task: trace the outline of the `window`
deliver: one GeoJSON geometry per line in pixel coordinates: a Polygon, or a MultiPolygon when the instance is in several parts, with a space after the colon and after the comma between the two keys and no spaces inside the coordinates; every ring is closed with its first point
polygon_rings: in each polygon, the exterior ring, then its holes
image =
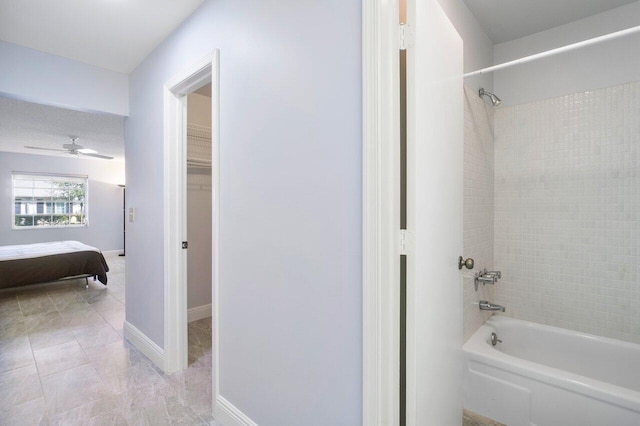
{"type": "Polygon", "coordinates": [[[14,172],[12,176],[13,190],[13,229],[59,227],[81,227],[88,225],[87,206],[88,176],[66,175],[54,175],[19,173],[14,172]]]}

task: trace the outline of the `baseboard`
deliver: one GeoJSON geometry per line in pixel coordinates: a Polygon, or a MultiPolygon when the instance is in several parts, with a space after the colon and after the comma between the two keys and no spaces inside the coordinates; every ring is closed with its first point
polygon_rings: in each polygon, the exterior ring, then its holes
{"type": "Polygon", "coordinates": [[[212,304],[204,305],[188,309],[188,322],[196,321],[204,318],[208,318],[212,316],[212,304]]]}
{"type": "Polygon", "coordinates": [[[257,424],[222,396],[218,395],[215,402],[214,416],[216,420],[216,424],[223,426],[258,426],[257,424]]]}
{"type": "Polygon", "coordinates": [[[105,250],[101,251],[103,255],[118,255],[121,253],[123,253],[123,249],[119,249],[115,250],[105,250]]]}
{"type": "Polygon", "coordinates": [[[138,329],[127,321],[125,321],[123,327],[124,337],[134,346],[150,359],[155,365],[164,370],[165,361],[164,350],[138,329]]]}

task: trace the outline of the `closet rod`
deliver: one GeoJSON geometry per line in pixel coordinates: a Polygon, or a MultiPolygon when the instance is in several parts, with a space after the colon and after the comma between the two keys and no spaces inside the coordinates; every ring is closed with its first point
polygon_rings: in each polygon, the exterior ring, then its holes
{"type": "Polygon", "coordinates": [[[472,72],[463,75],[464,78],[485,74],[513,66],[529,62],[580,48],[611,40],[640,32],[640,26],[636,26],[627,29],[575,43],[528,56],[472,72]]]}

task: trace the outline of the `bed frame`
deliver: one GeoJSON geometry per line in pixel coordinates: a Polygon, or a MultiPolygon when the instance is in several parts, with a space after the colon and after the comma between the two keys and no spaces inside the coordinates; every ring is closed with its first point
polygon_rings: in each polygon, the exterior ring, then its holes
{"type": "Polygon", "coordinates": [[[85,285],[88,289],[88,278],[93,277],[106,285],[109,268],[101,252],[96,248],[74,241],[43,243],[15,246],[0,246],[0,288],[6,288],[41,283],[53,282],[71,279],[85,278],[85,285]]]}

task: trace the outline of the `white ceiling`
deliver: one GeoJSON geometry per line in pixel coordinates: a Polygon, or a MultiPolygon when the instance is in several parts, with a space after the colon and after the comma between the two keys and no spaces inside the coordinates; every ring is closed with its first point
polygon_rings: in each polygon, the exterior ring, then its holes
{"type": "MultiPolygon", "coordinates": [[[[4,97],[0,97],[0,151],[24,153],[42,155],[65,156],[69,155],[62,152],[52,152],[23,148],[27,145],[45,148],[62,149],[62,145],[70,142],[70,135],[79,137],[77,143],[87,148],[93,149],[104,155],[113,156],[115,160],[102,160],[106,161],[124,161],[124,118],[119,116],[76,111],[17,100],[4,97]]],[[[91,159],[91,157],[81,157],[77,157],[91,159]]]]}
{"type": "Polygon", "coordinates": [[[202,0],[0,0],[0,39],[5,41],[123,73],[128,74],[167,36],[204,1],[202,0]]]}
{"type": "MultiPolygon", "coordinates": [[[[68,58],[107,69],[128,74],[168,35],[204,1],[201,0],[0,0],[0,40],[68,58]]],[[[124,161],[124,118],[115,116],[82,112],[47,106],[0,97],[0,151],[47,155],[68,155],[63,153],[25,149],[25,145],[37,146],[45,148],[61,149],[63,144],[69,143],[69,136],[79,136],[79,144],[97,151],[101,154],[112,156],[117,160],[124,161]]]]}
{"type": "Polygon", "coordinates": [[[491,40],[496,44],[516,39],[542,31],[637,1],[638,0],[463,0],[479,22],[491,40]]]}

